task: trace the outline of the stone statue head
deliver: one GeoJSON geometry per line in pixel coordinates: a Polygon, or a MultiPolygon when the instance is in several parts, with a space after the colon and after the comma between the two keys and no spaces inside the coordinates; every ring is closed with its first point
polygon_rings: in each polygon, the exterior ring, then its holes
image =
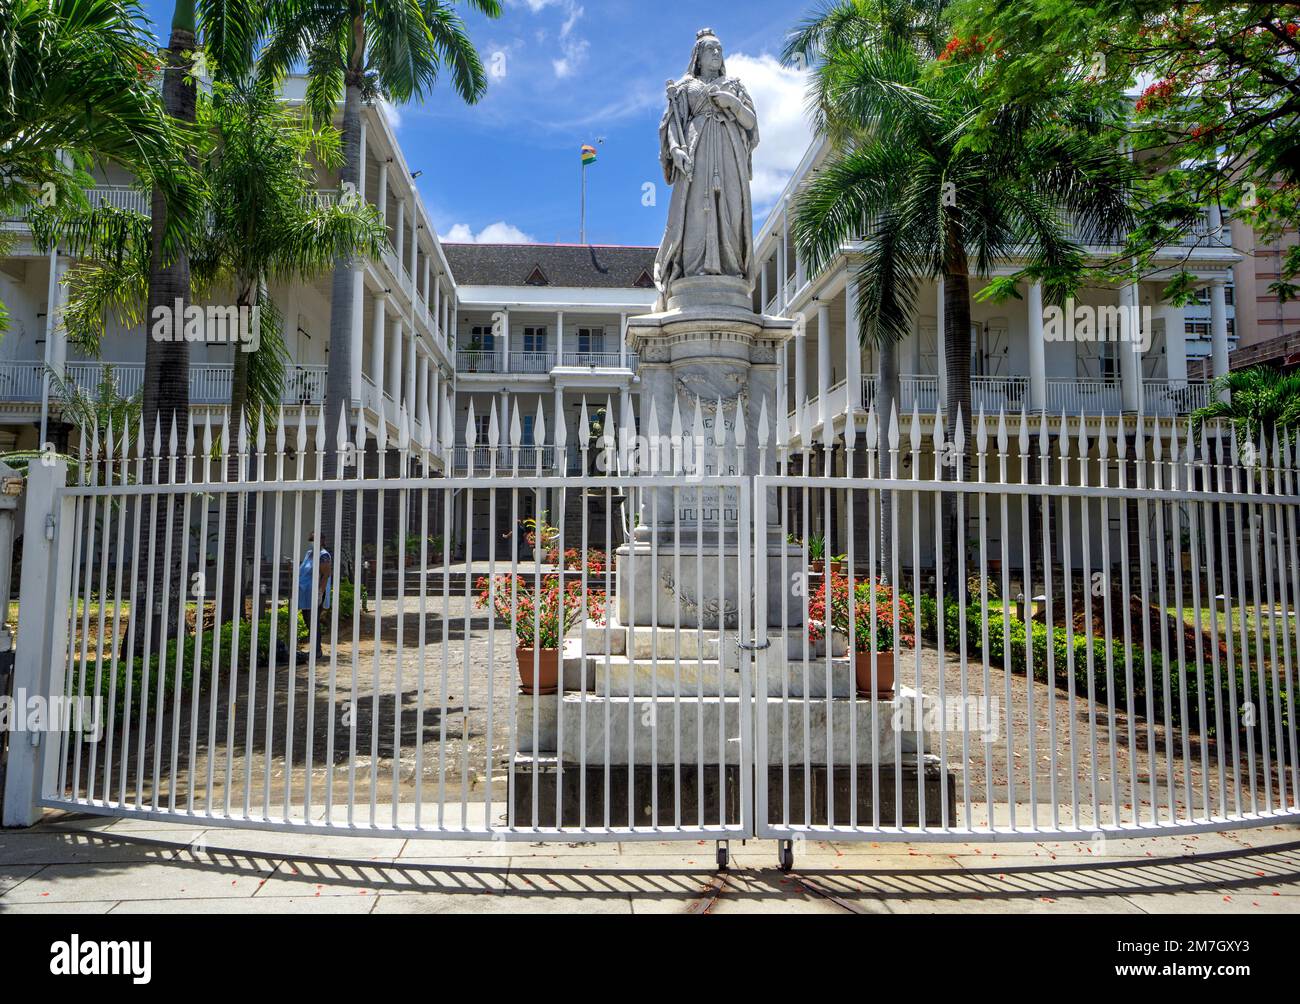
{"type": "Polygon", "coordinates": [[[687,71],[688,75],[699,78],[726,77],[726,70],[722,44],[711,28],[704,28],[699,31],[687,71]]]}

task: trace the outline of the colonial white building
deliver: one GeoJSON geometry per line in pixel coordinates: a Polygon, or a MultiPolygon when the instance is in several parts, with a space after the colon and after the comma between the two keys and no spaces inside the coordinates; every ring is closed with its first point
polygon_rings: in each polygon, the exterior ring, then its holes
{"type": "MultiPolygon", "coordinates": [[[[1188,379],[1188,361],[1210,356],[1214,376],[1228,372],[1228,352],[1235,342],[1231,268],[1242,256],[1232,249],[1230,229],[1212,209],[1183,243],[1163,250],[1156,259],[1164,270],[1131,287],[1084,289],[1077,300],[1081,306],[1149,306],[1152,325],[1147,352],[1122,351],[1119,341],[1052,341],[1044,337],[1042,287],[1022,284],[1019,301],[972,304],[972,409],[1041,412],[1084,421],[1102,416],[1181,416],[1208,402],[1207,383],[1188,379]],[[1161,300],[1161,292],[1170,275],[1184,264],[1201,283],[1196,306],[1179,307],[1161,300]]],[[[787,406],[793,415],[797,402],[808,401],[819,438],[821,421],[832,420],[839,430],[847,414],[862,416],[875,399],[878,362],[875,346],[860,346],[854,291],[849,282],[864,245],[849,243],[817,274],[811,274],[794,245],[791,223],[799,190],[821,169],[831,150],[819,139],[809,149],[757,236],[758,272],[753,304],[764,312],[802,319],[783,359],[787,406]]],[[[942,282],[921,284],[920,308],[899,351],[899,412],[908,417],[914,408],[931,417],[945,399],[944,315],[942,282]]],[[[1011,258],[996,267],[996,275],[1010,275],[1025,263],[1011,258]]],[[[972,293],[980,288],[980,277],[971,276],[972,293]]],[[[1115,249],[1096,248],[1098,257],[1115,249]]],[[[791,422],[796,444],[800,430],[791,422]]]]}

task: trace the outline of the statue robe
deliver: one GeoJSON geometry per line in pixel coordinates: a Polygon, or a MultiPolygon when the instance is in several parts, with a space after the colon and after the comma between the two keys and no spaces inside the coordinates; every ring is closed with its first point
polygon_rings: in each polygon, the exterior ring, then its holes
{"type": "Polygon", "coordinates": [[[732,114],[714,104],[711,95],[720,88],[736,95],[752,113],[754,103],[741,83],[734,78],[722,78],[709,83],[690,75],[674,84],[660,128],[661,160],[666,181],[673,186],[667,224],[656,262],[656,281],[666,297],[674,280],[685,276],[720,275],[750,279],[753,262],[752,204],[751,200],[752,152],[758,141],[758,129],[744,129],[732,114]],[[686,150],[694,162],[689,177],[678,170],[671,153],[677,145],[686,150]]]}

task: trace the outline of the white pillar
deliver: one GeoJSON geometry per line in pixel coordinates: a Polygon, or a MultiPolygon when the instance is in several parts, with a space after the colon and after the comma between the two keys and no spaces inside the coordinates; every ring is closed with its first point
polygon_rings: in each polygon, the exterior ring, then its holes
{"type": "MultiPolygon", "coordinates": [[[[795,328],[795,337],[791,340],[795,357],[795,400],[793,409],[797,416],[802,416],[804,405],[807,399],[807,394],[805,366],[806,346],[806,324],[798,324],[795,328]]],[[[802,433],[802,427],[798,430],[802,433]]]]}
{"type": "MultiPolygon", "coordinates": [[[[376,297],[374,314],[372,322],[372,340],[371,373],[373,382],[381,396],[385,387],[385,343],[387,335],[386,326],[386,296],[376,297]]],[[[375,406],[381,410],[382,404],[377,402],[375,406]]]]}
{"type": "Polygon", "coordinates": [[[817,354],[817,370],[819,410],[820,420],[825,423],[832,420],[828,391],[831,384],[831,355],[829,313],[829,307],[823,300],[817,303],[818,329],[817,354]]]}
{"type": "Polygon", "coordinates": [[[387,161],[380,164],[378,197],[378,207],[382,222],[387,226],[387,210],[388,172],[387,161]]]}
{"type": "MultiPolygon", "coordinates": [[[[563,406],[564,388],[558,385],[554,388],[551,420],[547,425],[547,437],[551,442],[555,442],[559,420],[563,413],[563,406]]],[[[556,456],[556,466],[563,470],[562,458],[556,456]]],[[[572,439],[573,430],[566,428],[566,439],[572,439]]]]}
{"type": "Polygon", "coordinates": [[[785,278],[787,263],[787,243],[786,238],[787,206],[783,203],[780,221],[780,239],[777,251],[777,293],[778,313],[785,313],[787,305],[785,297],[785,278]]]}
{"type": "Polygon", "coordinates": [[[422,294],[421,298],[425,320],[428,322],[430,315],[430,301],[431,261],[430,255],[427,252],[424,257],[424,262],[422,286],[422,294]]]}
{"type": "Polygon", "coordinates": [[[936,352],[939,399],[946,402],[948,380],[946,351],[945,283],[941,276],[937,282],[936,311],[936,352]]]}
{"type": "Polygon", "coordinates": [[[845,298],[845,373],[848,394],[847,403],[850,413],[862,407],[861,350],[861,341],[858,314],[859,301],[857,284],[854,278],[854,269],[851,265],[845,268],[846,275],[845,298]]]}
{"type": "Polygon", "coordinates": [[[626,368],[627,364],[626,353],[626,337],[628,314],[625,312],[620,314],[619,358],[619,364],[620,368],[626,368]]]}
{"type": "Polygon", "coordinates": [[[1043,305],[1041,283],[1033,282],[1028,285],[1026,305],[1029,370],[1029,410],[1036,412],[1046,411],[1046,379],[1043,305]]]}
{"type": "Polygon", "coordinates": [[[441,287],[441,276],[440,272],[435,272],[433,279],[432,298],[434,323],[442,337],[446,338],[446,330],[443,321],[441,287]]]}
{"type": "MultiPolygon", "coordinates": [[[[1225,376],[1229,371],[1229,349],[1228,345],[1225,284],[1223,277],[1217,277],[1211,281],[1210,290],[1212,355],[1212,373],[1215,378],[1225,376]]],[[[1225,401],[1229,396],[1225,391],[1221,396],[1225,401]]]]}
{"type": "Polygon", "coordinates": [[[416,395],[416,418],[421,426],[427,428],[429,424],[428,389],[429,373],[429,357],[421,352],[419,356],[416,395]]]}
{"type": "Polygon", "coordinates": [[[414,327],[408,324],[405,330],[406,342],[405,346],[406,356],[406,362],[404,368],[405,387],[402,403],[406,410],[409,418],[414,419],[417,384],[417,337],[414,327]]]}
{"type": "Polygon", "coordinates": [[[511,372],[511,360],[510,356],[511,346],[509,308],[503,308],[501,312],[502,316],[501,332],[502,372],[511,372]]]}
{"type": "Polygon", "coordinates": [[[428,406],[430,435],[434,451],[438,450],[441,432],[440,426],[441,414],[441,367],[435,363],[431,367],[430,377],[429,400],[428,406]]]}
{"type": "Polygon", "coordinates": [[[556,341],[555,348],[557,365],[563,365],[564,361],[564,311],[557,311],[556,320],[556,341]]]}
{"type": "Polygon", "coordinates": [[[766,264],[766,260],[762,266],[760,273],[760,310],[765,310],[769,299],[769,285],[766,264]]]}
{"type": "Polygon", "coordinates": [[[400,403],[401,393],[401,378],[403,365],[402,322],[401,317],[394,318],[390,334],[390,342],[386,361],[388,369],[388,379],[385,385],[386,392],[396,403],[400,403]]]}
{"type": "Polygon", "coordinates": [[[399,198],[397,206],[396,245],[395,249],[397,261],[399,268],[404,259],[405,245],[405,200],[399,198]]]}
{"type": "Polygon", "coordinates": [[[1120,301],[1125,313],[1121,331],[1128,327],[1127,340],[1122,339],[1116,343],[1120,365],[1122,409],[1126,412],[1141,412],[1143,408],[1143,395],[1141,357],[1141,330],[1134,330],[1139,322],[1140,295],[1138,285],[1131,284],[1122,288],[1120,301]]]}
{"type": "Polygon", "coordinates": [[[1185,316],[1183,307],[1167,303],[1161,306],[1161,315],[1164,320],[1166,375],[1171,387],[1184,388],[1187,381],[1187,364],[1185,338],[1185,316]]]}

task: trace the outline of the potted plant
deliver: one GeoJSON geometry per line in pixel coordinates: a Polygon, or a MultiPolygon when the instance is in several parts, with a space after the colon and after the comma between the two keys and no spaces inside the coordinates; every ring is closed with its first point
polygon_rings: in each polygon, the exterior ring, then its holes
{"type": "Polygon", "coordinates": [[[831,571],[832,575],[845,575],[848,555],[842,554],[831,557],[831,571]]]}
{"type": "Polygon", "coordinates": [[[814,574],[820,574],[824,572],[826,544],[824,536],[816,535],[809,538],[807,544],[809,559],[809,571],[814,574]]]}
{"type": "Polygon", "coordinates": [[[872,670],[873,652],[876,665],[876,684],[874,695],[879,698],[893,699],[895,671],[894,658],[895,641],[910,648],[914,643],[915,622],[911,604],[906,598],[896,595],[891,587],[880,582],[862,581],[855,583],[851,602],[848,579],[833,575],[819,586],[811,599],[809,609],[809,639],[815,642],[825,638],[827,627],[847,638],[853,655],[856,687],[860,696],[872,696],[872,670]],[[872,604],[874,592],[875,630],[872,630],[872,604]],[[895,618],[897,618],[897,640],[895,636],[895,618]]]}
{"type": "Polygon", "coordinates": [[[581,581],[570,576],[562,587],[559,574],[547,574],[541,578],[540,587],[534,577],[529,575],[480,577],[476,584],[478,607],[491,606],[497,616],[508,624],[516,643],[516,655],[522,694],[553,695],[559,690],[562,643],[566,632],[584,618],[603,624],[604,614],[604,598],[589,592],[584,597],[581,581]]]}

